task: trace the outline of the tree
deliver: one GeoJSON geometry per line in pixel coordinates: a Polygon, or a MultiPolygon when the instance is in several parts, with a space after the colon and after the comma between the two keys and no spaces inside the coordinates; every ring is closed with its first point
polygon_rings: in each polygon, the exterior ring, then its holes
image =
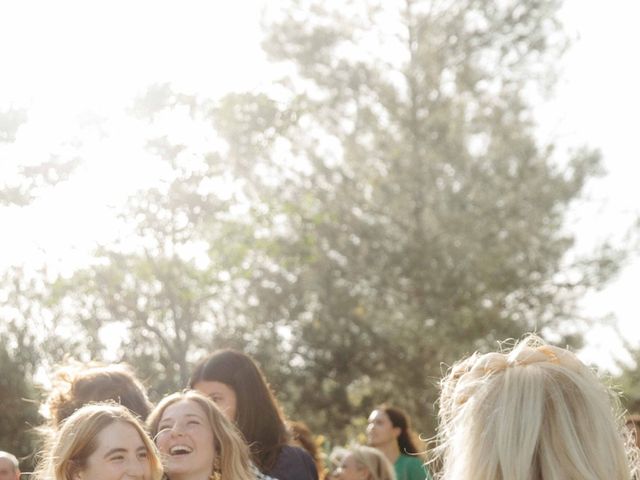
{"type": "MultiPolygon", "coordinates": [[[[98,250],[95,265],[59,283],[59,304],[97,339],[106,324],[121,323],[129,332],[120,353],[155,382],[157,396],[184,385],[190,363],[205,351],[225,344],[241,348],[258,358],[290,414],[341,441],[356,431],[372,406],[385,399],[409,410],[422,432],[430,432],[441,362],[449,365],[463,354],[534,329],[544,333],[574,319],[576,300],[588,289],[602,285],[619,265],[619,251],[607,246],[582,259],[567,260],[574,238],[562,226],[566,211],[600,169],[598,153],[580,150],[568,159],[536,141],[530,98],[531,89],[548,79],[555,59],[564,46],[556,17],[558,1],[531,2],[470,0],[457,2],[407,1],[401,4],[349,2],[284,2],[266,21],[265,49],[273,61],[284,63],[288,76],[264,92],[230,94],[219,100],[184,95],[167,85],[154,86],[131,110],[153,131],[149,145],[167,174],[160,185],[133,198],[123,217],[123,242],[98,250]],[[190,126],[181,133],[163,131],[161,119],[171,116],[190,126]]],[[[104,345],[97,340],[96,354],[104,345]]]]}
{"type": "MultiPolygon", "coordinates": [[[[296,121],[280,131],[276,164],[304,165],[295,182],[282,180],[272,215],[284,218],[283,234],[274,236],[280,255],[277,275],[271,274],[273,288],[255,289],[259,305],[273,308],[290,330],[291,356],[298,368],[291,368],[288,397],[295,399],[296,412],[318,428],[340,433],[355,416],[364,416],[375,403],[389,398],[415,414],[426,432],[436,393],[434,383],[440,375],[440,362],[450,363],[464,353],[535,328],[542,332],[574,317],[576,296],[606,280],[619,264],[618,251],[606,248],[568,266],[565,259],[574,239],[561,227],[569,204],[578,198],[587,180],[599,173],[599,154],[585,150],[559,162],[552,145],[540,146],[536,141],[533,117],[526,92],[547,74],[563,44],[554,42],[560,32],[555,17],[559,2],[549,1],[535,3],[479,1],[455,2],[406,1],[401,4],[290,2],[271,20],[264,46],[273,60],[284,62],[292,73],[280,83],[279,96],[288,99],[287,110],[296,121]]],[[[251,101],[235,111],[256,112],[251,101]]]]}
{"type": "Polygon", "coordinates": [[[40,420],[34,387],[28,380],[33,377],[28,375],[24,364],[10,350],[7,345],[8,338],[0,333],[0,399],[3,409],[0,425],[0,444],[3,450],[8,451],[21,458],[26,458],[23,469],[29,470],[28,465],[33,466],[35,462],[33,456],[35,441],[33,429],[39,424],[40,420]]]}

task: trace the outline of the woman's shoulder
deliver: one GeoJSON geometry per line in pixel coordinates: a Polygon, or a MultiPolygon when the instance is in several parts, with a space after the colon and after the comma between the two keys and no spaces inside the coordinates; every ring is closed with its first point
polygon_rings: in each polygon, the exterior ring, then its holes
{"type": "Polygon", "coordinates": [[[401,464],[411,465],[415,464],[419,465],[423,465],[424,461],[418,456],[416,455],[412,455],[402,454],[397,457],[396,463],[401,464]]]}
{"type": "Polygon", "coordinates": [[[282,448],[273,469],[267,473],[269,476],[277,478],[279,480],[318,480],[318,473],[314,461],[310,454],[303,449],[295,446],[285,445],[282,448]]]}

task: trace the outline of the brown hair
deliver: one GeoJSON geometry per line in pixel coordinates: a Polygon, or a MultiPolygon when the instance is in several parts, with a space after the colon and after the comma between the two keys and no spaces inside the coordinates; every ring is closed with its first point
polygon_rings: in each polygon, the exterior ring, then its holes
{"type": "Polygon", "coordinates": [[[418,446],[420,442],[417,436],[412,430],[409,416],[402,410],[398,408],[390,406],[386,404],[382,404],[374,409],[382,411],[387,415],[391,422],[392,426],[400,429],[400,434],[397,438],[398,446],[401,454],[408,455],[406,454],[417,455],[424,453],[424,448],[420,449],[418,446]]]}
{"type": "Polygon", "coordinates": [[[232,388],[236,396],[237,405],[236,410],[236,423],[246,441],[251,447],[252,459],[261,472],[268,472],[273,468],[282,449],[288,442],[288,435],[283,414],[262,373],[251,357],[238,351],[227,349],[217,351],[201,361],[196,367],[190,379],[189,385],[192,389],[200,381],[215,381],[223,383],[232,388]]]}
{"type": "Polygon", "coordinates": [[[67,365],[61,367],[56,371],[52,389],[47,399],[46,403],[51,415],[51,427],[58,428],[62,421],[71,415],[78,409],[87,403],[96,402],[112,401],[126,407],[134,414],[144,421],[150,412],[151,404],[148,399],[145,388],[128,366],[123,364],[115,364],[105,365],[93,362],[87,364],[73,361],[67,365]]]}
{"type": "Polygon", "coordinates": [[[314,438],[312,433],[308,427],[304,422],[296,421],[290,421],[288,423],[291,434],[291,441],[295,443],[296,442],[305,450],[310,454],[316,466],[317,471],[320,473],[324,471],[324,466],[320,454],[318,446],[314,438]]]}

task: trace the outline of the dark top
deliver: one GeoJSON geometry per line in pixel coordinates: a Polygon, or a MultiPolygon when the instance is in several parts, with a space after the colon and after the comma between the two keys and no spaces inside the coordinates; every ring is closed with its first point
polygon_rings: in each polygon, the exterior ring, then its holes
{"type": "Polygon", "coordinates": [[[285,445],[282,449],[277,459],[275,466],[269,471],[266,474],[279,480],[318,480],[318,473],[313,459],[310,454],[301,448],[289,445],[285,445]]]}

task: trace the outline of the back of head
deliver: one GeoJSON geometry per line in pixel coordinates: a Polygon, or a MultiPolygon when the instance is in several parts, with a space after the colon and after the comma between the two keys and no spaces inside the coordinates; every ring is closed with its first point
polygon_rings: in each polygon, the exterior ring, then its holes
{"type": "Polygon", "coordinates": [[[388,459],[380,450],[368,446],[358,445],[349,449],[349,453],[351,454],[358,464],[365,468],[369,474],[367,478],[369,480],[396,480],[394,468],[388,459]]]}
{"type": "Polygon", "coordinates": [[[197,404],[205,414],[212,432],[215,444],[211,446],[216,451],[216,456],[219,460],[219,471],[222,479],[249,480],[253,479],[248,447],[239,431],[216,406],[212,400],[196,391],[191,390],[172,394],[162,399],[149,415],[147,422],[148,433],[155,439],[158,435],[160,422],[166,409],[175,403],[185,400],[191,401],[197,404]]]}
{"type": "Polygon", "coordinates": [[[474,355],[454,365],[441,384],[439,439],[438,455],[442,463],[441,478],[449,480],[602,480],[625,480],[630,478],[630,469],[625,448],[621,424],[615,413],[615,397],[576,356],[567,350],[547,345],[532,334],[515,346],[511,352],[474,355]]]}
{"type": "Polygon", "coordinates": [[[282,446],[287,443],[287,432],[284,419],[276,400],[259,368],[247,354],[230,349],[217,351],[197,364],[189,383],[191,388],[195,387],[197,383],[204,381],[214,381],[223,383],[231,387],[236,395],[236,424],[251,447],[253,460],[261,471],[266,472],[274,466],[282,446]]]}
{"type": "Polygon", "coordinates": [[[52,389],[47,399],[47,405],[51,415],[51,426],[57,428],[61,422],[82,406],[89,403],[111,401],[118,403],[126,407],[143,421],[146,419],[151,407],[144,387],[128,366],[119,364],[103,365],[96,363],[86,364],[75,362],[62,367],[56,372],[52,389]]]}
{"type": "Polygon", "coordinates": [[[162,467],[154,445],[148,437],[138,420],[126,407],[116,404],[96,404],[84,405],[62,422],[57,432],[49,438],[41,456],[41,460],[35,475],[36,480],[72,480],[76,477],[76,473],[86,468],[88,458],[98,448],[98,434],[108,426],[116,422],[122,422],[130,425],[138,432],[146,449],[151,468],[152,480],[159,480],[162,475],[162,467]]]}

